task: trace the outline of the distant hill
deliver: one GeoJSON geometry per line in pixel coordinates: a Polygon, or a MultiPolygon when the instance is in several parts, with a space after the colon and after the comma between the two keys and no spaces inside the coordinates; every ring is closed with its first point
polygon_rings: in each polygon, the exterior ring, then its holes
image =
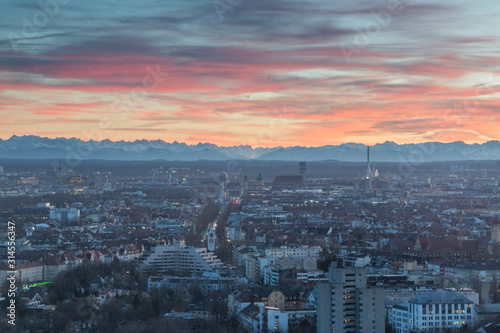
{"type": "MultiPolygon", "coordinates": [[[[61,159],[150,160],[157,159],[187,161],[202,160],[238,160],[247,159],[293,161],[309,161],[334,160],[356,162],[366,161],[366,145],[353,143],[315,147],[304,147],[300,146],[267,148],[254,148],[242,145],[229,147],[219,146],[208,143],[199,143],[194,146],[176,142],[170,143],[161,140],[112,141],[108,140],[98,141],[84,141],[74,138],[59,138],[53,139],[36,136],[13,136],[7,140],[0,139],[0,158],[61,159]]],[[[450,143],[429,142],[427,143],[399,145],[393,142],[387,142],[370,146],[371,160],[375,162],[405,162],[416,163],[436,161],[491,160],[500,159],[500,141],[491,141],[481,144],[469,144],[459,141],[450,143]]]]}

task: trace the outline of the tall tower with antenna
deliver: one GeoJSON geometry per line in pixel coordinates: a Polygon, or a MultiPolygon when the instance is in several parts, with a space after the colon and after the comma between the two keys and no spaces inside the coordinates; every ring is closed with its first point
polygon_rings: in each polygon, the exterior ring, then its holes
{"type": "Polygon", "coordinates": [[[371,193],[372,189],[372,182],[371,178],[372,178],[370,166],[370,147],[367,147],[367,169],[365,178],[364,191],[367,194],[371,193]]]}

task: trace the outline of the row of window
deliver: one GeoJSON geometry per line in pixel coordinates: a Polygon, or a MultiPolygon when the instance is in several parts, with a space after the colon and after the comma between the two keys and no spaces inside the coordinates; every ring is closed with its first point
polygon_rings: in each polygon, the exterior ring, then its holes
{"type": "Polygon", "coordinates": [[[434,316],[428,316],[430,317],[423,316],[422,319],[424,321],[430,320],[430,321],[434,320],[436,321],[448,319],[448,320],[457,319],[471,319],[471,317],[470,315],[466,316],[462,315],[463,316],[454,315],[456,316],[441,316],[438,315],[434,316]]]}
{"type": "Polygon", "coordinates": [[[439,306],[440,304],[433,304],[429,305],[423,305],[422,308],[422,313],[425,314],[449,314],[456,313],[454,314],[463,313],[471,313],[471,304],[442,304],[439,306]]]}
{"type": "Polygon", "coordinates": [[[466,324],[466,321],[457,321],[451,322],[453,321],[449,321],[447,322],[443,322],[443,326],[439,323],[435,323],[435,324],[432,322],[427,323],[427,322],[422,323],[422,326],[428,326],[445,327],[446,325],[449,326],[462,326],[466,324]]]}

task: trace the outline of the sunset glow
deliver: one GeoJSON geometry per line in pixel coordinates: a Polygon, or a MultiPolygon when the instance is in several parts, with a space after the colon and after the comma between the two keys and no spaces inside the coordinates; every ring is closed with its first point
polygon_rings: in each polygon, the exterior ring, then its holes
{"type": "Polygon", "coordinates": [[[317,146],[350,142],[373,144],[389,140],[399,143],[416,143],[430,141],[479,143],[499,139],[500,77],[500,7],[497,1],[466,2],[462,1],[357,1],[232,1],[235,5],[223,13],[218,12],[212,1],[129,1],[92,3],[71,1],[54,2],[58,7],[44,9],[35,1],[8,1],[1,4],[7,14],[0,27],[0,138],[7,139],[13,135],[36,135],[48,137],[75,137],[85,140],[117,140],[156,139],[189,143],[207,142],[227,146],[245,144],[264,147],[287,146],[317,146]]]}

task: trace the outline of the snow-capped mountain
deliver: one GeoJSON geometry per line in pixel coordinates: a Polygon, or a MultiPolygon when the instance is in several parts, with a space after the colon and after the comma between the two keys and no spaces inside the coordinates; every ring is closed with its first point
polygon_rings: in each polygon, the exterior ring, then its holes
{"type": "MultiPolygon", "coordinates": [[[[182,160],[186,161],[203,159],[216,160],[244,159],[306,161],[330,160],[351,161],[361,162],[366,160],[366,145],[353,143],[347,143],[335,146],[329,145],[318,147],[305,147],[301,146],[266,148],[259,147],[255,148],[245,145],[225,147],[207,143],[200,143],[193,145],[176,142],[169,143],[162,140],[111,141],[107,139],[102,141],[84,141],[74,138],[59,138],[53,139],[36,136],[13,136],[7,140],[0,139],[0,158],[67,159],[146,160],[160,159],[169,160],[182,160]]],[[[387,142],[371,146],[371,161],[403,162],[418,163],[436,161],[469,160],[491,160],[500,159],[500,141],[491,141],[481,144],[469,144],[459,141],[449,143],[431,142],[416,144],[407,144],[399,145],[393,142],[387,142]]]]}

